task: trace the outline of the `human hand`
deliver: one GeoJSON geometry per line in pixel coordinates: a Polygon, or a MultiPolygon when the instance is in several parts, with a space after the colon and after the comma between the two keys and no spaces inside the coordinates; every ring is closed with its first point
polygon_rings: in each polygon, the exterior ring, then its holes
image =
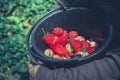
{"type": "Polygon", "coordinates": [[[40,65],[35,65],[29,64],[28,67],[29,68],[30,80],[34,80],[36,74],[38,69],[39,69],[40,65]]]}

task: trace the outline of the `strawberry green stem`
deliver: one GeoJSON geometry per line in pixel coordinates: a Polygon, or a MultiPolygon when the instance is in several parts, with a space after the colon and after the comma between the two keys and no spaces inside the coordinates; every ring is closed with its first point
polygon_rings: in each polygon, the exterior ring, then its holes
{"type": "Polygon", "coordinates": [[[43,40],[45,37],[48,33],[42,28],[41,29],[43,33],[43,40]]]}

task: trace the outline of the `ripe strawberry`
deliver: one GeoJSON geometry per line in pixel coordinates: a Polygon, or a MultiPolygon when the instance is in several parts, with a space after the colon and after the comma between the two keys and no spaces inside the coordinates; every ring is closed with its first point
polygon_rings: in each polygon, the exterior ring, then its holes
{"type": "Polygon", "coordinates": [[[53,52],[51,49],[47,48],[46,50],[45,48],[44,54],[47,56],[52,57],[54,53],[53,52]]]}
{"type": "Polygon", "coordinates": [[[93,53],[96,49],[96,47],[91,47],[88,49],[88,53],[93,53]]]}
{"type": "Polygon", "coordinates": [[[63,30],[63,32],[62,36],[68,36],[68,34],[67,30],[63,30]]]}
{"type": "Polygon", "coordinates": [[[89,42],[83,41],[82,40],[82,44],[85,49],[89,49],[91,45],[90,44],[89,42]]]}
{"type": "Polygon", "coordinates": [[[54,44],[55,42],[55,36],[52,34],[50,33],[46,35],[45,38],[45,42],[48,44],[54,44]]]}
{"type": "Polygon", "coordinates": [[[55,50],[61,47],[62,46],[58,43],[54,43],[56,44],[52,44],[50,45],[50,49],[51,49],[55,52],[57,51],[55,50]]]}
{"type": "Polygon", "coordinates": [[[60,47],[62,48],[58,48],[56,51],[56,55],[57,54],[61,56],[66,56],[68,53],[67,49],[64,47],[60,47]]]}
{"type": "Polygon", "coordinates": [[[54,35],[59,36],[61,36],[63,33],[63,29],[59,27],[56,27],[56,29],[55,27],[53,31],[54,35]]]}
{"type": "Polygon", "coordinates": [[[77,40],[73,39],[72,40],[71,38],[70,43],[72,47],[75,51],[79,51],[82,47],[83,46],[81,42],[77,40]]]}
{"type": "Polygon", "coordinates": [[[62,45],[63,46],[65,46],[66,45],[68,41],[68,37],[67,36],[63,36],[63,35],[59,37],[56,41],[56,43],[58,43],[62,45]]]}
{"type": "Polygon", "coordinates": [[[73,39],[80,41],[85,41],[85,38],[82,36],[78,36],[73,39]]]}
{"type": "Polygon", "coordinates": [[[69,38],[74,38],[78,36],[78,32],[76,31],[70,31],[68,34],[69,38]]]}

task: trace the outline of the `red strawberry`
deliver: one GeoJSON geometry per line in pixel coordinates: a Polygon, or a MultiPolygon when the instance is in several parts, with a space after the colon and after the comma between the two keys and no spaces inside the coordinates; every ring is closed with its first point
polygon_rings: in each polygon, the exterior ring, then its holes
{"type": "Polygon", "coordinates": [[[54,35],[59,36],[61,36],[63,33],[63,29],[59,27],[54,28],[54,32],[53,30],[54,35]]]}
{"type": "Polygon", "coordinates": [[[45,38],[45,42],[48,44],[54,44],[55,42],[55,36],[52,34],[50,33],[46,35],[45,38]]]}
{"type": "Polygon", "coordinates": [[[93,53],[96,49],[96,47],[91,47],[88,49],[88,53],[93,53]]]}
{"type": "Polygon", "coordinates": [[[73,39],[72,40],[71,38],[70,43],[72,47],[75,51],[79,51],[82,47],[82,43],[80,41],[73,39]]]}
{"type": "Polygon", "coordinates": [[[68,36],[68,34],[67,30],[63,30],[63,32],[62,36],[68,36]]]}
{"type": "Polygon", "coordinates": [[[70,31],[68,34],[69,38],[74,38],[78,36],[78,32],[76,31],[70,31]]]}
{"type": "Polygon", "coordinates": [[[61,47],[62,46],[58,43],[54,43],[56,44],[52,44],[50,45],[50,49],[52,49],[55,53],[57,49],[61,47]]]}
{"type": "Polygon", "coordinates": [[[56,49],[56,53],[61,56],[66,56],[68,53],[67,49],[65,47],[61,47],[61,48],[56,49]]]}
{"type": "Polygon", "coordinates": [[[76,39],[74,40],[85,41],[85,38],[82,36],[78,36],[74,38],[76,39]]]}
{"type": "Polygon", "coordinates": [[[89,42],[83,41],[82,40],[82,45],[83,45],[85,49],[89,49],[90,47],[91,46],[89,42]]]}
{"type": "Polygon", "coordinates": [[[66,45],[68,41],[68,37],[66,36],[60,36],[56,41],[56,43],[58,43],[62,45],[63,46],[65,46],[66,45]]]}

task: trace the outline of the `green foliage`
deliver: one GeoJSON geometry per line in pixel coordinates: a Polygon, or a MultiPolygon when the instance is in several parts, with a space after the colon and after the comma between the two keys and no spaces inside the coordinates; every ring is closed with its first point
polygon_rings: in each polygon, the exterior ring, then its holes
{"type": "Polygon", "coordinates": [[[28,52],[26,48],[26,36],[28,32],[28,31],[34,23],[36,21],[42,16],[53,8],[53,7],[55,0],[0,0],[0,80],[6,80],[10,74],[18,78],[19,78],[24,75],[29,73],[27,73],[28,71],[27,64],[31,63],[30,62],[30,60],[28,52]]]}

